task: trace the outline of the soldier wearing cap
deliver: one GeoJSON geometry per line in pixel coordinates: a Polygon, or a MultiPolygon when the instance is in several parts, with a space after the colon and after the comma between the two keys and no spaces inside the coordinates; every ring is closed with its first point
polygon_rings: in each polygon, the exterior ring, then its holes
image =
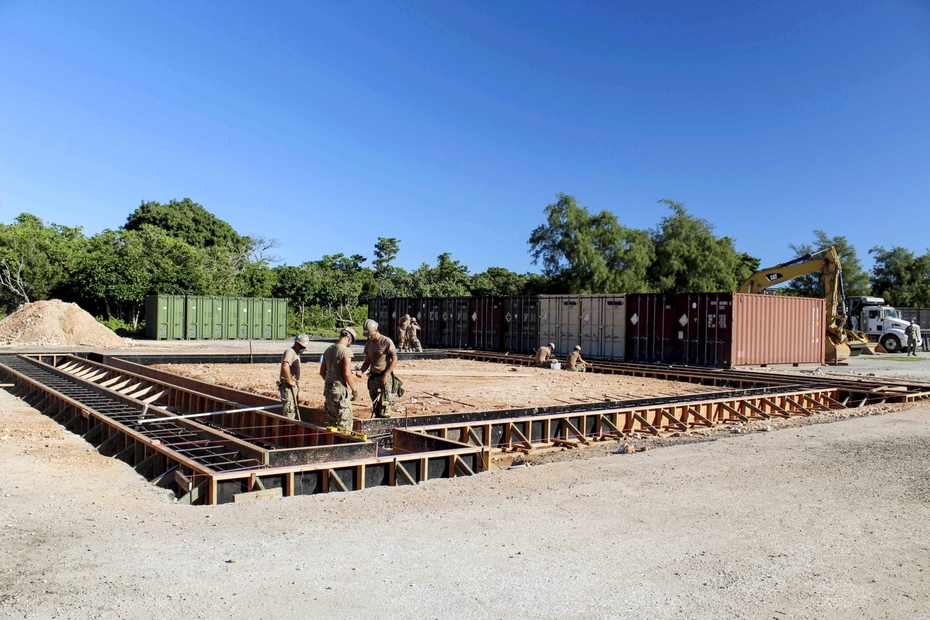
{"type": "Polygon", "coordinates": [[[297,417],[298,407],[298,397],[299,389],[298,384],[300,377],[300,354],[309,347],[309,337],[305,334],[300,334],[295,339],[294,344],[283,353],[280,368],[279,379],[277,383],[284,415],[292,419],[297,417]]]}
{"type": "Polygon", "coordinates": [[[576,345],[573,351],[569,356],[566,366],[566,370],[578,372],[585,372],[587,368],[586,362],[582,359],[581,354],[582,347],[580,345],[576,345]]]}
{"type": "Polygon", "coordinates": [[[349,345],[354,343],[357,336],[355,330],[349,326],[341,330],[339,340],[324,352],[320,368],[320,375],[324,381],[324,408],[327,415],[329,425],[344,429],[352,430],[352,421],[353,415],[351,401],[356,400],[357,394],[352,377],[351,362],[353,355],[349,345]]]}
{"type": "Polygon", "coordinates": [[[417,332],[421,330],[416,318],[411,316],[406,332],[406,342],[408,351],[422,352],[422,346],[418,338],[417,332]]]}
{"type": "Polygon", "coordinates": [[[535,366],[542,368],[549,368],[551,360],[554,360],[553,353],[555,346],[552,342],[547,345],[540,346],[536,353],[535,362],[535,366]]]}
{"type": "Polygon", "coordinates": [[[405,314],[397,321],[397,333],[399,350],[403,352],[408,350],[407,334],[411,319],[410,314],[405,314]]]}
{"type": "Polygon", "coordinates": [[[356,376],[360,378],[365,371],[370,370],[367,385],[372,402],[372,410],[375,417],[391,417],[390,406],[392,399],[392,394],[399,393],[399,382],[392,373],[397,361],[397,350],[391,339],[379,333],[377,321],[367,319],[363,326],[364,332],[368,338],[364,348],[365,358],[360,370],[356,371],[356,376]]]}

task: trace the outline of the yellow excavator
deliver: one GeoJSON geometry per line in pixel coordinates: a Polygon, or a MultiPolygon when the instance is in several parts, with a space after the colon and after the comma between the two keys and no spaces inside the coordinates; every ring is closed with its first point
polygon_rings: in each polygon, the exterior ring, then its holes
{"type": "Polygon", "coordinates": [[[827,305],[826,318],[825,357],[826,363],[838,363],[867,349],[868,339],[865,334],[845,329],[845,297],[843,286],[841,261],[834,246],[800,257],[788,262],[756,272],[739,287],[738,293],[761,293],[768,287],[805,275],[820,273],[827,305]]]}

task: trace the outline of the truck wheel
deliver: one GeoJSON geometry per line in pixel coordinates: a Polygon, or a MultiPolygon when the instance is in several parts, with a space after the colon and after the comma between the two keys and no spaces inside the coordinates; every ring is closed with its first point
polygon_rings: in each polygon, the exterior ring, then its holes
{"type": "Polygon", "coordinates": [[[900,351],[902,347],[900,339],[894,335],[886,335],[881,339],[881,343],[884,348],[890,353],[895,353],[900,351]]]}

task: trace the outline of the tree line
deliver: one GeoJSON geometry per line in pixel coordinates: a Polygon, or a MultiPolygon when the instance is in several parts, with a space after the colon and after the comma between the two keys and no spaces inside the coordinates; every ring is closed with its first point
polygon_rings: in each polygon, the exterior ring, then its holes
{"type": "MultiPolygon", "coordinates": [[[[684,204],[667,199],[659,201],[670,210],[652,230],[626,227],[608,210],[593,213],[566,193],[544,208],[544,222],[529,233],[528,251],[542,273],[520,273],[496,266],[475,274],[448,253],[438,255],[435,266],[425,263],[410,271],[394,265],[402,242],[395,238],[377,238],[370,267],[366,256],[328,255],[293,266],[277,264],[277,240],[238,234],[233,227],[190,199],[142,203],[121,226],[87,237],[81,229],[47,223],[26,212],[9,224],[0,224],[0,308],[7,313],[23,302],[54,298],[75,302],[94,315],[130,330],[138,330],[147,294],[174,294],[288,298],[293,331],[326,331],[362,321],[368,299],[378,297],[665,292],[732,292],[761,265],[758,258],[736,250],[733,238],[716,236],[713,224],[689,213],[684,204]]],[[[853,246],[844,238],[816,230],[811,242],[788,245],[797,256],[834,244],[842,260],[847,295],[878,295],[897,306],[930,306],[930,252],[919,257],[904,247],[874,247],[868,251],[875,263],[870,273],[864,270],[853,246]]],[[[822,296],[819,279],[813,275],[793,280],[778,292],[785,295],[822,296]]]]}

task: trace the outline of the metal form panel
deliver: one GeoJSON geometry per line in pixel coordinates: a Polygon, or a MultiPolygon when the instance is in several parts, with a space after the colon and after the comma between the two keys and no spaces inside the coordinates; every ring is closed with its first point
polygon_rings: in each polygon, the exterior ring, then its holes
{"type": "Polygon", "coordinates": [[[146,334],[148,338],[161,340],[184,339],[186,330],[185,325],[185,297],[180,295],[151,295],[146,298],[145,305],[146,309],[146,334]]]}
{"type": "Polygon", "coordinates": [[[579,295],[580,333],[580,341],[583,357],[606,359],[623,359],[625,350],[626,316],[626,296],[622,294],[613,295],[579,295]]]}
{"type": "Polygon", "coordinates": [[[502,299],[503,306],[502,341],[503,350],[513,352],[531,352],[535,350],[539,341],[539,296],[507,296],[502,299]]]}
{"type": "Polygon", "coordinates": [[[469,301],[469,346],[476,349],[495,351],[500,351],[502,344],[502,301],[500,297],[489,296],[485,297],[472,297],[469,301]]]}
{"type": "Polygon", "coordinates": [[[810,363],[823,364],[825,352],[825,321],[826,303],[824,299],[734,293],[732,304],[733,329],[732,345],[733,351],[732,366],[779,364],[803,364],[810,363]]]}
{"type": "Polygon", "coordinates": [[[564,356],[569,354],[576,344],[580,344],[580,327],[579,296],[539,296],[539,328],[538,347],[550,343],[555,344],[555,354],[564,356]]]}
{"type": "Polygon", "coordinates": [[[626,296],[626,336],[625,359],[629,361],[651,363],[674,363],[675,353],[676,324],[675,317],[675,294],[658,294],[630,294],[626,296]]]}
{"type": "Polygon", "coordinates": [[[417,313],[417,319],[421,329],[418,337],[421,343],[424,348],[433,348],[441,346],[441,325],[442,321],[441,317],[442,309],[441,298],[435,297],[421,298],[419,309],[417,313]]]}

